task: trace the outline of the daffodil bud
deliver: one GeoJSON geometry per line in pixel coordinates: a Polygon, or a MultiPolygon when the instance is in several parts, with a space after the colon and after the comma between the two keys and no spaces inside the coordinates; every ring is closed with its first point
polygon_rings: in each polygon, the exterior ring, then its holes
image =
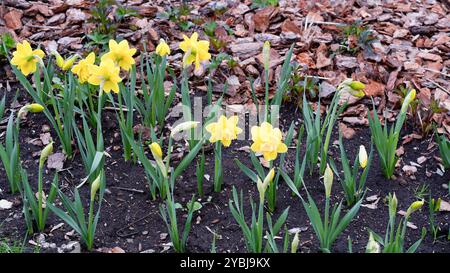
{"type": "Polygon", "coordinates": [[[291,244],[291,253],[296,253],[298,248],[299,242],[299,232],[296,232],[294,236],[293,240],[291,244]]]}
{"type": "Polygon", "coordinates": [[[96,194],[100,187],[101,181],[101,174],[92,182],[91,187],[91,196],[90,194],[91,201],[94,201],[96,194]]]}
{"type": "Polygon", "coordinates": [[[65,71],[71,68],[78,57],[79,56],[75,55],[73,56],[66,61],[65,61],[63,66],[60,68],[65,71]]]}
{"type": "Polygon", "coordinates": [[[260,197],[260,202],[264,202],[264,200],[265,192],[267,188],[267,184],[264,184],[258,176],[257,181],[257,187],[260,197]]]}
{"type": "Polygon", "coordinates": [[[389,214],[390,218],[395,217],[397,210],[398,201],[396,197],[395,192],[392,196],[390,195],[388,196],[389,214]]]}
{"type": "Polygon", "coordinates": [[[174,127],[171,132],[170,136],[172,137],[176,134],[180,132],[189,130],[197,127],[199,123],[200,122],[194,121],[187,121],[182,123],[181,123],[174,127]]]}
{"type": "Polygon", "coordinates": [[[268,186],[273,180],[275,173],[274,168],[272,168],[266,176],[263,182],[264,184],[268,186]]]}
{"type": "Polygon", "coordinates": [[[20,109],[17,116],[20,117],[21,117],[23,113],[29,112],[36,113],[41,112],[45,109],[44,108],[42,105],[35,103],[31,104],[28,104],[20,108],[20,109]]]}
{"type": "Polygon", "coordinates": [[[149,145],[153,156],[154,157],[159,168],[164,177],[167,177],[167,170],[165,165],[164,164],[163,159],[163,155],[162,150],[159,144],[155,142],[154,142],[149,145]]]}
{"type": "Polygon", "coordinates": [[[263,47],[263,53],[262,51],[263,59],[264,69],[267,70],[269,69],[270,57],[270,43],[269,41],[265,41],[263,47]]]}
{"type": "Polygon", "coordinates": [[[360,145],[358,157],[360,166],[363,168],[365,168],[367,166],[368,156],[364,145],[360,145]]]}
{"type": "Polygon", "coordinates": [[[170,52],[170,47],[168,45],[165,41],[164,39],[160,39],[160,41],[155,50],[156,54],[160,55],[162,57],[166,55],[169,55],[171,51],[170,52]]]}
{"type": "Polygon", "coordinates": [[[375,240],[373,235],[371,231],[369,234],[369,239],[368,243],[366,247],[366,253],[380,253],[380,247],[379,243],[375,240]]]}
{"type": "Polygon", "coordinates": [[[416,94],[416,90],[414,89],[412,89],[407,95],[404,100],[402,105],[401,112],[401,113],[405,113],[407,110],[410,104],[415,98],[416,94]]]}
{"type": "Polygon", "coordinates": [[[55,55],[56,63],[59,68],[63,68],[64,64],[64,59],[59,53],[55,51],[53,54],[55,55]]]}
{"type": "Polygon", "coordinates": [[[53,152],[53,141],[52,141],[43,149],[41,153],[39,162],[39,166],[42,167],[47,159],[53,152]]]}
{"type": "Polygon", "coordinates": [[[151,143],[149,147],[150,147],[152,154],[155,159],[162,159],[163,156],[162,151],[162,150],[159,144],[155,142],[151,143]]]}
{"type": "Polygon", "coordinates": [[[28,106],[28,110],[33,113],[38,113],[43,111],[44,109],[44,107],[40,104],[37,103],[33,103],[28,106]]]}
{"type": "Polygon", "coordinates": [[[424,204],[424,200],[420,200],[422,201],[417,201],[413,202],[407,210],[405,217],[407,218],[414,212],[420,209],[424,204]]]}
{"type": "Polygon", "coordinates": [[[331,194],[331,190],[333,181],[333,176],[334,176],[333,172],[329,166],[328,163],[327,165],[324,176],[324,180],[325,192],[326,198],[329,198],[331,194]]]}
{"type": "Polygon", "coordinates": [[[431,200],[431,204],[433,211],[437,212],[438,210],[439,212],[441,201],[442,201],[440,197],[436,200],[434,198],[431,200]]]}
{"type": "Polygon", "coordinates": [[[348,85],[354,90],[361,90],[365,88],[365,85],[359,81],[353,81],[348,85]]]}

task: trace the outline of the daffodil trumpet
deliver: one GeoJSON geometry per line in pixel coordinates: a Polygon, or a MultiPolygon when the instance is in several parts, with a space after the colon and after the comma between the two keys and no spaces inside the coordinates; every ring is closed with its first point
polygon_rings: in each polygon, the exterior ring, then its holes
{"type": "Polygon", "coordinates": [[[339,140],[340,156],[343,170],[344,174],[344,177],[340,179],[342,188],[343,188],[345,194],[346,204],[348,206],[352,206],[363,197],[366,191],[365,185],[368,173],[370,169],[371,164],[373,155],[373,146],[372,143],[369,157],[363,144],[359,148],[358,154],[354,161],[353,167],[351,167],[349,160],[345,151],[345,148],[342,141],[342,133],[340,132],[339,136],[339,140]]]}

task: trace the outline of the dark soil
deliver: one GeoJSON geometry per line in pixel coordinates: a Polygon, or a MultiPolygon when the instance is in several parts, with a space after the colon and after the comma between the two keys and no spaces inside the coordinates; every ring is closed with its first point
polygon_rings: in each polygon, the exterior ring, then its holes
{"type": "MultiPolygon", "coordinates": [[[[156,252],[161,252],[170,240],[163,221],[159,214],[160,200],[151,201],[144,170],[140,165],[124,162],[121,151],[115,151],[113,147],[121,144],[118,127],[105,129],[105,145],[111,157],[106,160],[107,189],[96,234],[95,249],[112,248],[118,246],[128,252],[138,252],[152,249],[156,252]],[[142,190],[144,193],[128,191],[122,188],[142,190]]],[[[383,177],[379,166],[378,155],[374,151],[374,157],[367,182],[368,191],[367,196],[376,195],[381,198],[377,209],[361,208],[355,219],[335,243],[333,248],[333,252],[347,252],[348,238],[353,240],[353,252],[364,252],[367,242],[369,228],[380,234],[384,235],[388,217],[388,210],[383,198],[389,193],[395,192],[399,201],[399,210],[406,210],[411,203],[417,199],[413,194],[422,184],[426,184],[434,197],[445,197],[448,201],[448,190],[442,186],[450,181],[449,172],[441,176],[435,173],[437,161],[431,155],[438,155],[437,149],[427,150],[431,138],[415,140],[405,145],[405,153],[402,158],[403,162],[415,161],[423,154],[429,158],[416,173],[415,179],[399,174],[397,180],[387,180],[383,177]],[[426,169],[433,174],[429,178],[425,173],[426,169]]],[[[240,228],[232,216],[228,207],[228,203],[233,186],[243,191],[246,216],[251,217],[249,198],[257,199],[256,186],[240,170],[234,162],[235,157],[251,168],[249,156],[246,152],[236,150],[251,143],[247,141],[236,141],[228,148],[223,150],[224,183],[222,193],[213,193],[212,180],[214,168],[212,151],[207,153],[205,172],[211,176],[210,181],[205,180],[205,197],[199,200],[203,205],[202,209],[194,214],[193,225],[188,241],[188,252],[210,252],[213,235],[207,228],[219,234],[222,238],[216,241],[217,252],[246,252],[244,239],[240,228]]],[[[293,197],[290,190],[282,180],[278,190],[278,207],[274,214],[276,218],[286,207],[290,207],[288,219],[286,223],[288,229],[300,227],[304,231],[300,233],[301,252],[318,252],[319,244],[298,197],[293,197]]],[[[22,213],[22,203],[19,194],[12,195],[8,191],[9,186],[5,175],[0,175],[0,198],[15,202],[13,209],[0,211],[0,238],[22,241],[27,232],[22,213]]],[[[38,156],[32,157],[33,153],[39,152],[42,148],[28,143],[30,139],[39,138],[43,124],[49,124],[43,114],[28,114],[28,120],[22,122],[20,135],[21,143],[21,158],[31,181],[37,184],[38,156]]],[[[419,248],[419,252],[450,252],[450,243],[447,239],[450,217],[449,213],[438,213],[437,219],[442,231],[442,236],[434,243],[430,232],[419,248]]],[[[85,175],[79,154],[73,160],[65,162],[65,169],[60,174],[60,189],[68,195],[85,175]]],[[[195,164],[191,165],[177,182],[175,189],[175,201],[185,205],[197,192],[195,164]]],[[[68,237],[64,235],[72,229],[66,224],[50,233],[51,228],[63,221],[50,213],[48,221],[48,227],[45,233],[46,241],[60,246],[69,242],[80,240],[77,234],[68,237]]],[[[419,238],[422,227],[428,228],[428,208],[424,206],[421,212],[414,213],[410,220],[418,229],[407,228],[407,247],[419,238]]],[[[364,144],[369,151],[370,133],[368,127],[360,127],[352,140],[344,140],[348,155],[352,162],[360,144],[364,144]]],[[[312,177],[305,175],[305,185],[322,209],[324,192],[319,176],[315,173],[312,177]]],[[[301,113],[292,106],[285,105],[281,117],[281,130],[287,132],[291,121],[300,121],[301,113]]],[[[339,183],[336,177],[333,189],[333,201],[338,202],[344,197],[339,183]]],[[[338,148],[333,145],[330,149],[330,153],[340,168],[338,148]]],[[[286,162],[292,168],[296,149],[290,149],[286,162]]],[[[81,194],[87,204],[89,193],[88,186],[83,186],[81,190],[81,194]]],[[[54,174],[47,171],[44,178],[47,190],[54,174]]],[[[115,121],[114,112],[105,112],[104,123],[108,120],[115,121]]],[[[29,99],[22,93],[18,99],[22,105],[29,99]]],[[[187,213],[178,211],[183,224],[187,213]]],[[[412,132],[411,128],[407,127],[403,131],[404,135],[412,132]]],[[[337,139],[337,130],[335,130],[331,143],[337,139]]],[[[8,94],[8,106],[13,95],[8,94]]],[[[57,251],[54,249],[41,249],[41,251],[57,251]]],[[[3,166],[0,166],[0,173],[4,173],[3,166]]],[[[56,134],[52,134],[57,144],[56,134]]],[[[5,93],[1,90],[0,97],[5,93]]]]}

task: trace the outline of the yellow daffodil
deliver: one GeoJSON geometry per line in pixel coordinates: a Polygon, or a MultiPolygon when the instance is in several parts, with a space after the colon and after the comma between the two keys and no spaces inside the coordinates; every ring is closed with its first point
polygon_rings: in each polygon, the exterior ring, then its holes
{"type": "Polygon", "coordinates": [[[101,181],[101,174],[92,182],[91,187],[91,201],[94,201],[95,197],[96,194],[100,187],[101,181]]]}
{"type": "Polygon", "coordinates": [[[401,113],[405,113],[407,110],[412,101],[415,99],[416,94],[416,90],[414,89],[412,89],[407,95],[404,100],[402,105],[401,112],[401,113]]]}
{"type": "Polygon", "coordinates": [[[252,126],[251,131],[253,144],[251,146],[251,150],[254,152],[258,152],[263,154],[265,160],[270,161],[276,159],[278,153],[287,153],[287,147],[282,141],[282,135],[281,131],[277,128],[273,128],[271,124],[267,122],[263,122],[260,126],[252,126]]]}
{"type": "Polygon", "coordinates": [[[358,157],[360,166],[363,168],[365,168],[367,166],[368,156],[364,145],[360,145],[358,157]]]}
{"type": "Polygon", "coordinates": [[[102,85],[104,91],[108,93],[112,90],[114,92],[119,94],[119,87],[118,83],[122,81],[119,75],[120,71],[120,68],[116,66],[112,60],[108,59],[101,61],[100,66],[92,65],[89,68],[91,74],[88,79],[88,82],[93,85],[98,85],[96,86],[102,85]]]}
{"type": "Polygon", "coordinates": [[[101,61],[111,60],[117,65],[126,71],[129,71],[132,66],[136,62],[132,56],[136,53],[136,48],[129,48],[128,41],[124,40],[118,43],[114,40],[109,40],[109,52],[102,56],[101,61]]]}
{"type": "Polygon", "coordinates": [[[183,58],[183,66],[186,67],[195,62],[195,70],[199,69],[201,62],[209,60],[212,54],[208,53],[209,47],[209,41],[203,40],[198,41],[198,33],[194,32],[190,38],[183,34],[184,41],[179,44],[180,48],[185,54],[183,58]]]}
{"type": "Polygon", "coordinates": [[[324,176],[324,180],[325,192],[326,198],[329,198],[331,194],[331,190],[333,182],[333,176],[334,176],[333,172],[329,166],[328,163],[327,165],[324,176]]]}
{"type": "Polygon", "coordinates": [[[166,43],[164,39],[160,39],[160,41],[155,50],[156,54],[160,55],[162,57],[170,54],[171,52],[170,48],[167,43],[166,43]]]}
{"type": "Polygon", "coordinates": [[[13,57],[11,60],[11,64],[17,66],[22,73],[26,76],[36,71],[37,67],[37,63],[38,63],[40,58],[41,59],[46,55],[43,51],[39,49],[33,50],[28,42],[25,39],[22,43],[18,43],[15,52],[13,52],[13,57]]]}
{"type": "Polygon", "coordinates": [[[217,122],[209,123],[205,128],[207,132],[211,133],[211,136],[209,140],[212,143],[219,141],[226,147],[230,146],[232,140],[237,139],[237,134],[242,133],[242,128],[237,127],[238,121],[238,116],[232,116],[228,119],[223,115],[221,115],[217,122]]]}
{"type": "Polygon", "coordinates": [[[64,71],[65,71],[71,68],[78,57],[78,55],[75,55],[66,60],[57,52],[55,51],[53,54],[55,55],[56,61],[57,66],[63,70],[64,71]]]}
{"type": "Polygon", "coordinates": [[[73,67],[71,71],[78,76],[78,79],[81,84],[85,83],[89,78],[91,74],[90,66],[94,65],[95,59],[95,53],[91,52],[86,58],[81,60],[74,66],[73,67]]]}

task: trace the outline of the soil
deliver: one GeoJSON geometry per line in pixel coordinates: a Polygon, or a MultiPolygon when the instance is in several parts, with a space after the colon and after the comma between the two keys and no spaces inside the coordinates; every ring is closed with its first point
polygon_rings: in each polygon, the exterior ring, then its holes
{"type": "MultiPolygon", "coordinates": [[[[107,188],[95,239],[95,251],[104,251],[118,246],[127,252],[149,252],[174,251],[164,247],[170,240],[164,223],[159,213],[160,200],[151,200],[144,171],[140,165],[124,162],[121,151],[115,151],[112,147],[122,144],[115,122],[114,112],[105,112],[103,123],[113,124],[105,130],[105,145],[111,157],[107,157],[105,165],[107,178],[107,188]],[[124,189],[142,190],[143,193],[129,191],[124,189]]],[[[367,242],[369,228],[380,234],[384,235],[388,219],[388,209],[384,201],[386,194],[395,192],[398,199],[399,209],[405,211],[412,202],[418,200],[414,195],[417,188],[426,184],[434,197],[448,197],[449,191],[442,186],[450,181],[449,171],[442,176],[435,173],[437,161],[431,155],[439,155],[436,147],[431,150],[426,150],[431,140],[429,137],[422,140],[415,140],[405,145],[405,152],[401,160],[406,163],[425,155],[429,158],[415,174],[415,179],[400,174],[396,180],[386,180],[380,171],[378,155],[375,151],[367,183],[368,192],[366,196],[377,195],[381,198],[376,209],[361,207],[356,217],[334,244],[332,252],[348,252],[348,237],[353,241],[353,252],[364,252],[367,242]],[[429,178],[426,174],[426,170],[432,173],[429,178]]],[[[233,186],[244,192],[244,208],[248,220],[251,214],[249,199],[257,200],[256,186],[240,170],[233,160],[237,158],[246,165],[252,167],[248,153],[236,149],[249,145],[250,141],[235,141],[229,148],[223,149],[224,185],[221,193],[213,192],[212,180],[214,169],[214,159],[211,150],[206,154],[205,172],[211,176],[210,181],[205,180],[204,191],[206,196],[198,201],[204,206],[194,213],[193,224],[188,240],[188,252],[210,252],[213,237],[212,230],[222,237],[216,241],[217,252],[246,252],[245,244],[242,232],[231,214],[228,204],[233,186]]],[[[277,207],[273,218],[277,217],[286,207],[290,208],[286,225],[288,229],[301,228],[300,238],[301,252],[318,252],[319,245],[299,198],[292,196],[291,191],[282,180],[279,185],[277,207]]],[[[22,241],[27,232],[22,213],[22,203],[18,194],[9,194],[6,175],[0,175],[0,198],[15,202],[11,210],[0,210],[0,238],[22,241]]],[[[21,158],[32,182],[37,180],[38,155],[33,157],[34,153],[38,152],[43,148],[28,143],[30,139],[39,138],[43,124],[49,124],[43,114],[29,114],[26,121],[21,122],[21,158]]],[[[418,252],[450,252],[450,242],[447,238],[450,220],[450,213],[438,213],[436,220],[441,228],[441,238],[434,242],[429,232],[419,248],[418,252]]],[[[71,195],[71,191],[85,175],[80,158],[77,154],[73,160],[65,162],[65,168],[60,174],[60,189],[65,193],[71,195]]],[[[177,180],[175,188],[175,201],[185,205],[197,191],[195,164],[191,164],[181,177],[177,180]]],[[[45,234],[45,240],[58,246],[80,240],[77,234],[69,236],[65,234],[73,230],[66,224],[50,233],[51,228],[63,222],[54,215],[50,213],[45,234]]],[[[428,209],[425,205],[421,212],[414,213],[410,220],[418,229],[407,228],[406,247],[419,239],[422,227],[428,228],[428,209]]],[[[343,141],[352,162],[360,144],[364,144],[369,151],[370,131],[367,127],[360,127],[352,139],[343,141]]],[[[323,186],[317,174],[305,174],[305,184],[317,203],[319,208],[323,208],[324,198],[323,186]]],[[[292,121],[301,122],[301,112],[292,105],[285,105],[281,114],[281,130],[286,132],[292,121]]],[[[339,202],[343,197],[338,179],[335,178],[332,194],[333,202],[339,202]]],[[[296,149],[289,149],[286,164],[292,169],[296,149]]],[[[340,168],[338,148],[332,145],[329,152],[340,168]]],[[[45,189],[48,189],[54,173],[47,170],[44,176],[45,189]]],[[[83,186],[80,193],[87,206],[89,195],[88,186],[83,186]]],[[[29,100],[22,89],[18,100],[22,104],[29,100]]],[[[179,219],[183,224],[187,212],[178,210],[179,219]]],[[[402,130],[403,135],[411,133],[412,129],[407,126],[402,130]]],[[[334,133],[331,143],[337,140],[337,129],[334,133]]],[[[42,252],[53,252],[57,249],[41,249],[42,252]]],[[[8,94],[8,106],[13,96],[8,94]]],[[[0,166],[0,173],[4,173],[3,166],[0,166]]],[[[301,195],[307,194],[302,188],[301,195]]],[[[30,244],[26,243],[26,247],[33,248],[30,244]]],[[[5,92],[0,91],[0,98],[5,92]]],[[[54,140],[58,142],[53,131],[54,140]]],[[[29,239],[36,238],[36,234],[29,239]]]]}

